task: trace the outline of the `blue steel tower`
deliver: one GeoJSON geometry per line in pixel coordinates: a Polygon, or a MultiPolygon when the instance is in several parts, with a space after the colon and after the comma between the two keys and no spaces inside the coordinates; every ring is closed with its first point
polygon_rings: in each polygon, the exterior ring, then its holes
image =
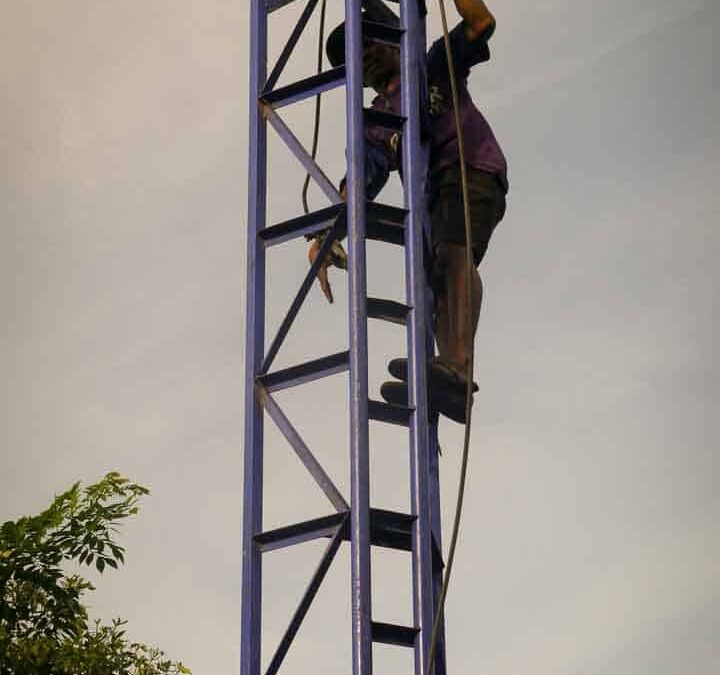
{"type": "MultiPolygon", "coordinates": [[[[420,103],[425,94],[425,9],[423,0],[400,0],[400,26],[363,20],[360,0],[345,0],[345,65],[279,88],[276,84],[319,0],[309,1],[270,75],[267,68],[268,14],[294,0],[251,0],[249,199],[247,279],[246,418],[245,424],[241,675],[273,675],[277,673],[340,546],[350,542],[352,622],[346,633],[352,644],[352,675],[372,675],[372,643],[383,643],[414,650],[415,675],[426,673],[433,622],[442,576],[438,466],[437,421],[429,416],[426,391],[426,362],[432,346],[431,307],[425,267],[428,237],[425,197],[427,153],[421,138],[420,103]],[[316,277],[320,262],[333,241],[328,236],[316,264],[312,265],[270,345],[265,342],[266,257],[273,245],[330,228],[345,208],[348,228],[349,319],[348,350],[281,370],[273,370],[273,363],[316,277]],[[349,371],[349,421],[350,495],[343,496],[273,397],[275,392],[345,371],[349,371]],[[328,516],[269,531],[263,530],[263,428],[265,416],[276,425],[326,496],[333,511],[328,516]],[[328,540],[325,552],[271,660],[261,664],[262,559],[272,551],[322,537],[328,540]],[[280,109],[339,86],[346,86],[346,141],[347,175],[346,201],[281,118],[280,109]],[[266,222],[267,133],[269,124],[327,197],[328,207],[279,223],[266,222]],[[370,421],[406,426],[409,439],[410,509],[408,514],[379,510],[370,505],[369,430],[370,421]],[[409,406],[404,408],[369,399],[367,318],[389,321],[406,327],[409,368],[409,406]],[[412,558],[413,626],[392,625],[373,615],[371,592],[371,549],[373,545],[407,551],[412,558]],[[402,132],[404,209],[365,200],[364,141],[367,124],[402,132]],[[362,42],[375,41],[397,45],[401,51],[402,117],[363,107],[362,42]],[[366,296],[366,242],[369,238],[405,247],[406,303],[400,303],[366,296]]],[[[445,675],[445,654],[441,637],[434,673],[445,675]]]]}

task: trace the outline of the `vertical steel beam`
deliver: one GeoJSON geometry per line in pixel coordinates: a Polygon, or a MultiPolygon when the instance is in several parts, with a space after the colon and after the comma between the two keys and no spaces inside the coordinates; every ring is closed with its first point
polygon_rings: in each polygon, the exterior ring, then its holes
{"type": "Polygon", "coordinates": [[[346,96],[347,208],[349,259],[349,297],[350,409],[351,531],[351,587],[353,675],[372,675],[370,535],[369,439],[368,416],[368,366],[365,214],[365,188],[361,2],[357,0],[345,0],[345,59],[347,71],[346,96]]]}
{"type": "MultiPolygon", "coordinates": [[[[438,551],[442,552],[442,519],[439,467],[439,452],[438,417],[435,412],[429,421],[428,454],[429,463],[428,474],[428,499],[430,511],[430,521],[431,535],[435,541],[438,551]]],[[[433,294],[429,286],[426,289],[425,301],[427,321],[425,327],[426,342],[428,355],[434,354],[434,328],[431,320],[434,303],[433,294]]],[[[446,675],[447,671],[444,617],[440,625],[440,630],[433,671],[435,675],[446,675]]],[[[434,568],[432,573],[433,595],[433,614],[437,609],[438,601],[443,581],[443,570],[434,568]]],[[[426,31],[427,27],[425,2],[419,2],[422,21],[418,23],[417,42],[424,47],[427,43],[426,31]]],[[[427,97],[426,61],[423,57],[421,64],[421,100],[425,101],[427,97]]],[[[424,223],[425,241],[431,242],[431,225],[427,216],[424,223]]]]}
{"type": "Polygon", "coordinates": [[[401,0],[401,18],[405,29],[401,42],[401,77],[402,113],[406,120],[403,135],[403,178],[406,208],[409,212],[406,221],[405,256],[407,303],[411,308],[408,319],[409,402],[414,411],[410,421],[410,488],[412,513],[417,517],[414,523],[412,561],[414,622],[419,631],[415,645],[415,675],[426,674],[433,621],[433,607],[432,554],[429,470],[430,429],[427,396],[427,351],[426,330],[429,320],[426,301],[427,285],[424,269],[424,228],[427,208],[425,190],[428,158],[426,149],[421,142],[421,84],[422,66],[425,56],[425,42],[417,0],[401,0]]]}
{"type": "MultiPolygon", "coordinates": [[[[402,107],[407,120],[403,131],[403,153],[405,204],[408,215],[405,223],[407,306],[410,418],[410,484],[411,490],[414,627],[402,629],[415,635],[415,674],[423,675],[426,666],[437,588],[442,571],[433,567],[433,535],[440,544],[440,512],[436,418],[429,419],[426,364],[433,347],[431,319],[432,305],[424,270],[424,242],[428,227],[425,198],[427,151],[421,140],[420,104],[424,99],[425,17],[418,0],[400,0],[405,31],[401,45],[402,107]]],[[[346,25],[347,209],[349,256],[349,327],[351,503],[350,508],[352,640],[353,675],[372,675],[371,549],[366,248],[365,139],[363,100],[361,0],[344,0],[346,25]]],[[[270,108],[263,108],[260,99],[267,76],[268,0],[251,0],[249,205],[247,261],[247,337],[245,389],[246,401],[244,486],[241,675],[261,675],[261,618],[262,583],[261,550],[254,539],[262,530],[263,474],[263,411],[255,393],[256,383],[263,372],[265,309],[265,248],[259,234],[266,226],[267,123],[271,123],[298,158],[307,165],[308,154],[270,108]]],[[[336,190],[316,165],[315,177],[332,202],[339,199],[336,190]]],[[[445,675],[444,648],[441,644],[434,675],[445,675]]],[[[321,468],[307,456],[312,474],[324,475],[321,468]]],[[[293,448],[307,450],[297,436],[293,448]]],[[[297,620],[288,628],[292,633],[299,624],[297,620]]],[[[338,509],[345,506],[341,498],[336,499],[338,509]]],[[[296,385],[303,379],[295,374],[296,385]]]]}
{"type": "Polygon", "coordinates": [[[242,567],[241,675],[260,675],[262,574],[261,554],[253,538],[262,531],[263,479],[263,412],[255,393],[255,379],[259,372],[264,350],[265,302],[265,249],[258,234],[266,225],[266,188],[267,126],[261,111],[259,100],[267,75],[267,15],[264,0],[251,0],[250,19],[250,73],[249,104],[250,137],[248,199],[246,331],[244,470],[244,495],[242,567]]]}
{"type": "MultiPolygon", "coordinates": [[[[430,467],[428,480],[430,484],[429,501],[431,513],[431,523],[432,535],[439,551],[442,551],[440,486],[439,477],[439,468],[437,420],[430,427],[431,438],[430,451],[430,467]]],[[[444,618],[443,616],[439,629],[438,645],[435,653],[434,668],[434,675],[446,675],[447,671],[444,618]]],[[[433,569],[432,582],[433,612],[437,610],[443,582],[443,569],[433,569]]]]}

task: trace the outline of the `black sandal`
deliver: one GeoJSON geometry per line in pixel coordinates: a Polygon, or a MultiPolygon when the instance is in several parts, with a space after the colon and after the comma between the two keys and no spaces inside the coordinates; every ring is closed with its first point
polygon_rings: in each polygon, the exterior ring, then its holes
{"type": "MultiPolygon", "coordinates": [[[[429,393],[429,404],[431,409],[461,424],[466,424],[466,403],[465,396],[450,388],[432,387],[429,393]]],[[[408,407],[408,387],[406,382],[400,381],[385,381],[381,387],[381,395],[386,402],[397,406],[408,407]]]]}
{"type": "MultiPolygon", "coordinates": [[[[437,387],[444,389],[450,389],[461,392],[464,396],[466,389],[466,379],[462,376],[454,369],[439,359],[439,357],[435,357],[428,363],[428,376],[430,389],[437,387]]],[[[388,365],[388,370],[391,375],[404,382],[408,381],[408,362],[407,358],[395,358],[390,361],[388,365]]],[[[477,383],[473,382],[472,390],[475,394],[479,389],[477,383]]]]}

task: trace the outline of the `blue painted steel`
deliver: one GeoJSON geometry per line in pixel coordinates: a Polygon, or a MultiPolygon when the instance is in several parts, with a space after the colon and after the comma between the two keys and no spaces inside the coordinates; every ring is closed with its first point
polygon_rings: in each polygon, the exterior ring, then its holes
{"type": "Polygon", "coordinates": [[[405,117],[385,112],[370,108],[366,108],[364,111],[365,120],[367,124],[381,127],[388,130],[401,131],[403,130],[406,119],[405,117]]]}
{"type": "Polygon", "coordinates": [[[294,28],[289,39],[284,48],[265,85],[265,90],[272,90],[275,86],[283,71],[289,59],[317,4],[318,0],[309,0],[294,28]]]}
{"type": "Polygon", "coordinates": [[[321,538],[327,538],[333,536],[339,525],[343,524],[343,537],[347,539],[347,513],[345,512],[298,523],[259,534],[255,538],[255,542],[262,552],[266,552],[285,548],[321,538]]]}
{"type": "Polygon", "coordinates": [[[257,378],[258,382],[270,392],[278,391],[321,379],[348,370],[349,366],[349,351],[340,352],[284,369],[261,375],[257,378]]]}
{"type": "Polygon", "coordinates": [[[315,181],[326,196],[333,203],[341,203],[342,201],[339,192],[287,126],[272,108],[265,106],[264,111],[267,120],[286,144],[289,150],[292,152],[315,181]]]}
{"type": "Polygon", "coordinates": [[[269,14],[295,1],[296,0],[265,0],[265,5],[267,13],[269,14]]]}
{"type": "Polygon", "coordinates": [[[390,300],[385,299],[368,297],[367,301],[368,313],[368,317],[377,319],[400,325],[406,325],[407,321],[407,317],[410,309],[407,305],[390,300]]]}
{"type": "Polygon", "coordinates": [[[352,675],[372,675],[372,641],[370,531],[368,384],[368,348],[367,333],[364,139],[361,4],[358,0],[345,0],[346,127],[347,179],[346,189],[348,233],[350,396],[351,550],[352,675]]]}
{"type": "Polygon", "coordinates": [[[288,310],[261,366],[261,374],[266,373],[271,366],[302,306],[316,278],[324,260],[332,245],[335,235],[327,237],[320,248],[317,256],[307,273],[299,289],[288,310]]]}
{"type": "Polygon", "coordinates": [[[305,235],[311,235],[326,229],[331,226],[344,207],[344,204],[331,206],[267,227],[259,234],[267,248],[305,235]]]}
{"type": "Polygon", "coordinates": [[[278,404],[261,386],[262,391],[260,397],[264,407],[306,468],[328,499],[339,512],[346,512],[350,508],[338,489],[330,478],[278,404]]]}
{"type": "Polygon", "coordinates": [[[419,14],[417,0],[401,0],[401,16],[405,31],[401,44],[402,111],[406,119],[403,141],[403,179],[407,214],[405,240],[407,303],[412,309],[408,317],[409,400],[414,411],[410,421],[410,480],[412,513],[417,516],[413,529],[413,549],[412,553],[414,620],[419,632],[415,642],[415,675],[422,675],[426,672],[434,615],[432,568],[431,517],[429,498],[429,438],[427,390],[427,354],[426,331],[429,321],[426,304],[427,287],[424,266],[424,227],[427,209],[425,192],[428,160],[427,151],[421,142],[421,112],[418,103],[421,99],[420,80],[425,53],[424,36],[420,25],[424,20],[419,14]]]}
{"type": "MultiPolygon", "coordinates": [[[[439,450],[437,419],[430,423],[430,447],[429,452],[430,458],[429,481],[429,501],[431,512],[431,520],[432,536],[435,550],[442,552],[440,486],[439,471],[439,450]]],[[[438,642],[435,655],[434,670],[434,675],[446,675],[447,669],[446,657],[445,626],[444,621],[440,623],[438,642]]],[[[437,564],[433,566],[433,611],[436,611],[443,583],[443,567],[437,564]]],[[[431,334],[428,341],[432,350],[433,340],[431,334]]]]}
{"type": "MultiPolygon", "coordinates": [[[[439,455],[440,449],[438,430],[438,417],[435,413],[430,420],[428,441],[429,469],[428,501],[430,506],[431,518],[431,535],[433,539],[433,549],[442,556],[442,508],[441,504],[439,455]]],[[[445,625],[444,620],[440,622],[439,635],[434,664],[434,675],[446,675],[447,671],[445,632],[445,625]]],[[[443,580],[443,570],[441,565],[433,565],[433,612],[437,611],[438,599],[441,591],[443,580]]],[[[427,351],[430,356],[434,353],[434,333],[432,324],[428,322],[425,329],[427,351]]],[[[432,316],[433,306],[433,296],[429,286],[426,291],[426,299],[427,317],[432,316]]],[[[420,25],[418,40],[420,44],[426,45],[426,22],[422,21],[420,25]]],[[[429,217],[424,224],[425,241],[430,242],[431,238],[429,217]]],[[[423,60],[422,65],[422,82],[426,82],[425,64],[423,60]]]]}
{"type": "MultiPolygon", "coordinates": [[[[421,1],[401,0],[402,28],[369,23],[366,31],[382,41],[401,44],[403,116],[381,115],[363,109],[361,0],[346,0],[346,66],[267,92],[267,13],[289,3],[285,0],[251,0],[251,38],[249,211],[247,281],[247,327],[243,550],[243,575],[241,675],[260,675],[262,575],[261,554],[320,537],[334,538],[268,669],[275,674],[342,540],[351,540],[352,675],[372,675],[372,640],[415,649],[415,675],[425,670],[436,595],[443,571],[438,552],[440,543],[440,506],[438,468],[437,418],[428,419],[426,363],[433,346],[431,321],[432,303],[423,266],[428,226],[425,199],[427,155],[420,138],[420,105],[424,95],[425,20],[421,1]],[[266,229],[266,128],[271,125],[333,205],[343,203],[336,188],[274,109],[346,83],[347,120],[347,211],[349,262],[349,350],[272,373],[267,373],[318,270],[312,266],[265,358],[265,258],[267,246],[319,229],[335,207],[266,229]],[[350,507],[286,416],[271,397],[270,392],[298,385],[348,369],[350,377],[350,507]],[[340,514],[262,533],[263,468],[263,405],[340,514]],[[411,514],[399,514],[370,508],[369,418],[410,427],[411,514]],[[409,407],[405,408],[368,400],[368,315],[406,325],[409,366],[409,407]],[[405,627],[372,621],[370,546],[387,547],[412,553],[414,625],[405,627]],[[364,126],[370,122],[403,132],[405,209],[366,202],[364,179],[364,126]],[[406,246],[407,304],[366,298],[366,239],[375,239],[406,246]]],[[[303,27],[296,28],[268,84],[273,86],[303,27]]],[[[441,642],[434,675],[445,675],[445,651],[441,642]]],[[[310,0],[303,16],[308,17],[316,3],[310,0]]]]}
{"type": "Polygon", "coordinates": [[[406,407],[373,400],[369,400],[368,413],[370,419],[400,426],[409,427],[413,411],[411,408],[406,407]]]}
{"type": "Polygon", "coordinates": [[[416,643],[419,630],[415,628],[378,622],[373,622],[372,628],[373,632],[373,641],[379,643],[403,647],[414,648],[416,643]]]}
{"type": "Polygon", "coordinates": [[[274,90],[263,95],[265,101],[277,108],[295,103],[340,86],[344,83],[346,69],[342,66],[274,90]]]}
{"type": "Polygon", "coordinates": [[[295,638],[306,615],[318,591],[343,540],[344,523],[338,526],[331,540],[328,545],[320,562],[280,643],[267,670],[265,675],[276,675],[295,638]]]}
{"type": "Polygon", "coordinates": [[[257,233],[266,227],[266,173],[267,127],[258,102],[267,74],[267,16],[263,0],[251,0],[250,23],[251,44],[250,49],[250,108],[249,113],[251,146],[249,156],[246,316],[245,404],[246,410],[244,444],[244,490],[241,635],[241,675],[261,675],[261,635],[262,564],[261,554],[254,541],[254,536],[262,531],[263,483],[263,412],[255,396],[255,379],[260,367],[264,350],[265,296],[265,248],[257,233]]]}

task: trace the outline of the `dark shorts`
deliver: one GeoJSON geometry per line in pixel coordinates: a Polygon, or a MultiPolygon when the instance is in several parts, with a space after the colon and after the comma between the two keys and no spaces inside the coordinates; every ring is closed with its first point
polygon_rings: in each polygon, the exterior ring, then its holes
{"type": "MultiPolygon", "coordinates": [[[[432,190],[430,200],[430,208],[433,250],[440,244],[454,244],[465,246],[466,238],[460,166],[456,164],[438,170],[432,176],[432,190]]],[[[470,208],[470,222],[474,257],[476,266],[480,263],[484,256],[494,229],[504,216],[506,207],[505,189],[497,175],[469,166],[467,171],[470,208]]]]}

